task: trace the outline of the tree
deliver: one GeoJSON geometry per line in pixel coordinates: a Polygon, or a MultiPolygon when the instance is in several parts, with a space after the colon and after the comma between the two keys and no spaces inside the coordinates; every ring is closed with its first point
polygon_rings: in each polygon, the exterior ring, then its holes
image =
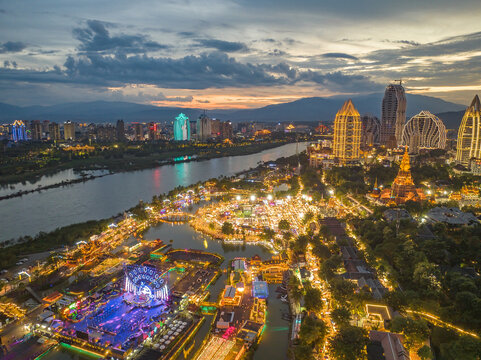
{"type": "Polygon", "coordinates": [[[325,338],[327,334],[327,327],[324,321],[310,316],[306,316],[303,321],[301,325],[300,333],[299,333],[301,340],[307,344],[312,345],[319,345],[323,343],[325,338]]]}
{"type": "Polygon", "coordinates": [[[426,345],[425,345],[418,349],[417,354],[422,360],[428,360],[432,359],[433,355],[430,347],[426,345]]]}
{"type": "Polygon", "coordinates": [[[289,280],[289,282],[290,294],[295,301],[299,301],[303,297],[304,293],[302,285],[297,277],[298,276],[291,276],[289,280]]]}
{"type": "Polygon", "coordinates": [[[335,324],[341,327],[341,326],[345,326],[349,324],[350,319],[351,315],[350,310],[345,307],[338,307],[331,312],[331,317],[335,324]]]}
{"type": "Polygon", "coordinates": [[[336,335],[330,340],[329,349],[332,356],[338,360],[363,360],[367,359],[367,346],[369,343],[368,335],[366,330],[355,326],[345,326],[340,328],[336,335]]]}
{"type": "Polygon", "coordinates": [[[481,341],[468,336],[463,336],[458,339],[454,341],[447,343],[441,344],[441,355],[443,359],[450,360],[470,360],[479,359],[481,356],[481,341]]]}
{"type": "Polygon", "coordinates": [[[325,322],[319,319],[308,316],[307,315],[302,322],[299,334],[299,343],[294,349],[295,360],[311,360],[313,357],[313,352],[315,349],[319,350],[323,345],[328,331],[325,322]]]}
{"type": "Polygon", "coordinates": [[[233,225],[229,222],[225,221],[222,226],[222,233],[226,235],[230,235],[234,234],[234,229],[233,225]]]}
{"type": "Polygon", "coordinates": [[[261,236],[265,241],[272,239],[275,235],[275,231],[269,228],[265,228],[262,233],[261,236]]]}
{"type": "Polygon", "coordinates": [[[304,216],[302,221],[304,224],[308,224],[314,217],[314,213],[313,212],[309,210],[304,216]]]}
{"type": "Polygon", "coordinates": [[[279,230],[288,231],[290,230],[290,224],[287,220],[283,219],[279,221],[278,226],[279,230]]]}
{"type": "Polygon", "coordinates": [[[332,296],[338,303],[343,304],[352,299],[355,289],[355,285],[350,281],[344,279],[340,277],[335,277],[330,281],[329,286],[332,296]]]}
{"type": "Polygon", "coordinates": [[[405,339],[404,343],[407,349],[410,349],[421,344],[426,340],[430,333],[428,325],[426,321],[421,319],[417,320],[412,318],[398,316],[400,317],[396,317],[392,320],[390,328],[392,332],[400,333],[404,335],[405,339]]]}
{"type": "Polygon", "coordinates": [[[306,293],[304,297],[305,307],[307,311],[311,311],[317,313],[319,313],[322,309],[323,305],[322,300],[322,294],[320,290],[316,288],[310,286],[306,288],[306,293]]]}
{"type": "Polygon", "coordinates": [[[333,255],[335,256],[332,256],[328,259],[322,262],[320,267],[319,274],[320,277],[328,280],[332,279],[335,275],[335,273],[341,264],[342,262],[341,257],[337,255],[333,255]]]}
{"type": "Polygon", "coordinates": [[[407,300],[405,294],[402,292],[397,290],[393,290],[386,293],[384,297],[388,305],[392,307],[397,310],[402,310],[406,305],[407,307],[407,300]]]}
{"type": "Polygon", "coordinates": [[[325,260],[331,257],[331,253],[328,246],[321,243],[316,243],[313,248],[313,254],[317,256],[320,259],[325,260]]]}

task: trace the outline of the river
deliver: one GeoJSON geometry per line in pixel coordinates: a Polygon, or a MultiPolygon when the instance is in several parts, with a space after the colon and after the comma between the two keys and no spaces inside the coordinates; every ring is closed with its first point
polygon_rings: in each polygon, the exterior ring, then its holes
{"type": "MultiPolygon", "coordinates": [[[[225,259],[221,268],[226,269],[230,260],[236,257],[251,257],[256,254],[267,260],[272,255],[263,247],[252,245],[225,245],[221,242],[204,236],[196,232],[188,224],[180,225],[162,224],[151,228],[144,234],[144,238],[148,240],[160,239],[167,243],[171,240],[173,248],[189,248],[208,251],[223,255],[225,259]]],[[[254,356],[254,360],[268,360],[272,359],[281,360],[287,359],[289,328],[289,322],[281,318],[283,313],[288,313],[288,305],[278,300],[276,291],[277,285],[271,284],[269,288],[269,292],[266,327],[254,356]]],[[[194,347],[187,359],[181,354],[179,360],[191,360],[193,356],[200,347],[211,326],[212,317],[208,316],[194,338],[195,342],[194,347]]],[[[43,358],[43,360],[91,360],[92,358],[78,354],[74,354],[64,349],[56,348],[43,358]]],[[[226,276],[224,272],[215,283],[209,287],[212,301],[216,301],[226,283],[226,276]]]]}
{"type": "MultiPolygon", "coordinates": [[[[256,167],[260,161],[268,161],[295,154],[297,145],[293,143],[249,155],[218,158],[202,161],[195,161],[163,166],[139,171],[118,173],[98,178],[85,182],[33,193],[23,196],[0,201],[0,242],[26,235],[32,236],[41,231],[47,232],[57,228],[75,223],[106,218],[117,214],[137,204],[139,200],[150,201],[153,195],[165,193],[178,186],[185,186],[223,175],[230,176],[247,169],[256,167]]],[[[58,174],[54,177],[58,182],[70,179],[73,175],[68,171],[63,174],[58,174]]],[[[306,149],[308,143],[299,143],[298,150],[300,152],[306,149]]],[[[51,180],[43,178],[33,185],[37,186],[51,180]]]]}

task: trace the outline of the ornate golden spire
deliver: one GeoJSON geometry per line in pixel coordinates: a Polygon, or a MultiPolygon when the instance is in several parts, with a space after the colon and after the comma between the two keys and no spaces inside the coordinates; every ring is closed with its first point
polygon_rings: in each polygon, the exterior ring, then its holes
{"type": "Polygon", "coordinates": [[[405,152],[402,159],[400,166],[400,172],[410,172],[410,158],[408,152],[408,147],[406,147],[405,152]]]}

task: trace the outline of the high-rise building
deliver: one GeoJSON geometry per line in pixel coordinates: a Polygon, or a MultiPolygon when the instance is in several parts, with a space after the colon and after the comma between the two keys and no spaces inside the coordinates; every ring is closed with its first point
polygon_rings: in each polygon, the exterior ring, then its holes
{"type": "Polygon", "coordinates": [[[214,118],[214,119],[211,120],[211,136],[215,138],[218,138],[220,135],[220,129],[221,127],[220,120],[214,118]]]}
{"type": "Polygon", "coordinates": [[[64,123],[64,139],[67,140],[75,140],[75,123],[70,121],[68,121],[64,123]]]}
{"type": "Polygon", "coordinates": [[[24,122],[20,120],[15,120],[12,126],[11,132],[12,136],[12,140],[15,142],[21,141],[25,141],[27,140],[26,127],[24,122]]]}
{"type": "Polygon", "coordinates": [[[228,121],[222,121],[220,125],[220,138],[224,140],[225,139],[231,139],[233,136],[233,132],[232,123],[228,121]]]}
{"type": "Polygon", "coordinates": [[[355,108],[350,98],[344,104],[341,109],[337,112],[334,124],[333,153],[335,157],[345,164],[359,159],[360,153],[361,130],[362,126],[361,119],[359,113],[355,108]]]}
{"type": "Polygon", "coordinates": [[[143,128],[143,124],[139,123],[133,123],[134,137],[134,141],[143,141],[144,139],[143,128]]]}
{"type": "Polygon", "coordinates": [[[361,142],[361,147],[364,148],[370,147],[374,145],[379,144],[380,126],[380,122],[378,118],[372,115],[363,115],[361,119],[362,123],[361,142]]]}
{"type": "Polygon", "coordinates": [[[96,140],[101,141],[106,141],[110,142],[114,140],[116,131],[116,129],[110,124],[106,125],[102,125],[96,126],[95,132],[95,136],[96,140]]]}
{"type": "Polygon", "coordinates": [[[471,104],[467,109],[462,120],[458,131],[457,146],[456,162],[469,167],[471,159],[477,159],[481,158],[481,106],[479,97],[476,94],[471,104]]]}
{"type": "Polygon", "coordinates": [[[181,113],[175,118],[174,125],[174,140],[179,141],[186,141],[190,140],[190,123],[188,118],[185,114],[181,113]]]}
{"type": "Polygon", "coordinates": [[[148,128],[149,140],[153,141],[159,139],[158,127],[156,123],[152,122],[151,121],[148,125],[148,128]]]}
{"type": "Polygon", "coordinates": [[[52,122],[50,122],[48,128],[49,136],[50,140],[56,141],[60,140],[60,127],[58,123],[52,122]]]}
{"type": "Polygon", "coordinates": [[[385,145],[389,148],[394,148],[402,144],[402,132],[406,119],[406,98],[404,89],[400,81],[400,84],[389,84],[386,88],[382,104],[382,111],[380,133],[380,139],[381,145],[385,145]]]}
{"type": "Polygon", "coordinates": [[[123,120],[121,119],[120,118],[117,122],[116,127],[116,137],[118,141],[124,141],[125,139],[125,125],[123,120]]]}
{"type": "Polygon", "coordinates": [[[49,131],[49,127],[50,121],[48,120],[43,120],[41,124],[42,138],[47,136],[43,136],[43,135],[48,133],[49,131]]]}
{"type": "Polygon", "coordinates": [[[446,128],[443,122],[439,118],[427,111],[422,111],[410,119],[404,126],[402,136],[402,145],[408,146],[411,153],[418,153],[420,149],[444,149],[446,145],[446,128]]]}
{"type": "Polygon", "coordinates": [[[207,116],[205,114],[201,114],[197,121],[196,131],[197,133],[197,139],[200,141],[206,141],[211,138],[212,128],[211,119],[207,116]]]}
{"type": "Polygon", "coordinates": [[[41,122],[38,120],[33,120],[30,124],[31,136],[32,140],[37,141],[42,139],[42,129],[41,122]]]}

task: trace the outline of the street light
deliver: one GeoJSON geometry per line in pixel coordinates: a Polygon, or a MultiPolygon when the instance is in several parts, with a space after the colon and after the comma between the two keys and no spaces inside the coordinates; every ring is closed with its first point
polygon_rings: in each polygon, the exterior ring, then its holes
{"type": "Polygon", "coordinates": [[[237,201],[240,201],[241,200],[241,196],[239,195],[237,195],[236,198],[237,201]]]}
{"type": "Polygon", "coordinates": [[[329,189],[329,191],[328,191],[330,195],[334,195],[334,190],[333,189],[329,189]]]}
{"type": "Polygon", "coordinates": [[[267,197],[267,198],[270,202],[273,198],[273,197],[270,193],[267,197]]]}
{"type": "Polygon", "coordinates": [[[250,198],[251,201],[255,201],[256,200],[256,196],[255,195],[251,195],[250,198]]]}

